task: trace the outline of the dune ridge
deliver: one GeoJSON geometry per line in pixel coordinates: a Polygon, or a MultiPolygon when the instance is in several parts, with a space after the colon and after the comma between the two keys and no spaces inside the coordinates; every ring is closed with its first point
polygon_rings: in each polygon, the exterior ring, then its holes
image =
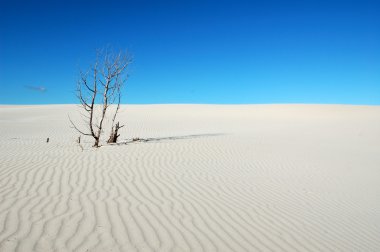
{"type": "Polygon", "coordinates": [[[0,106],[0,251],[380,251],[380,189],[378,181],[380,177],[380,106],[318,105],[122,105],[120,119],[127,126],[121,129],[121,144],[94,149],[90,138],[83,138],[83,151],[75,141],[79,134],[69,127],[68,115],[79,121],[76,105],[40,106],[0,106]],[[144,142],[130,142],[135,137],[151,140],[144,142]]]}

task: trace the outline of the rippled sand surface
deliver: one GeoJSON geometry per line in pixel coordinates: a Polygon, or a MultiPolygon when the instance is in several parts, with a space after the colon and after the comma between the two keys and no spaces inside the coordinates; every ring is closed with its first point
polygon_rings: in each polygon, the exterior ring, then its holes
{"type": "Polygon", "coordinates": [[[79,123],[78,107],[73,105],[51,105],[45,106],[0,106],[0,251],[42,251],[276,251],[380,251],[380,106],[306,105],[123,105],[119,120],[127,125],[121,130],[120,145],[105,145],[98,149],[91,148],[92,139],[82,138],[82,149],[76,142],[78,135],[69,125],[68,114],[79,123]],[[148,140],[131,142],[136,137],[148,140]]]}

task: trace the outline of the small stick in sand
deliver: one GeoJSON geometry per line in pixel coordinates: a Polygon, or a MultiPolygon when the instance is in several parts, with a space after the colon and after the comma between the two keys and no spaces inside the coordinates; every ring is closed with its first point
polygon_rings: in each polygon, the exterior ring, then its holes
{"type": "Polygon", "coordinates": [[[82,153],[84,149],[82,145],[81,144],[81,136],[79,136],[77,140],[77,142],[79,146],[79,148],[80,146],[82,153]]]}
{"type": "Polygon", "coordinates": [[[46,141],[47,144],[49,141],[49,136],[46,141]]]}

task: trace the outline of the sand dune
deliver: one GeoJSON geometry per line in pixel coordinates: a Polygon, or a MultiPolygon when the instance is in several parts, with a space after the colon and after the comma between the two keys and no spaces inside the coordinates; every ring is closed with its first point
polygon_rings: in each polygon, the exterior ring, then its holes
{"type": "Polygon", "coordinates": [[[84,139],[83,151],[75,141],[78,135],[69,125],[68,115],[79,121],[75,105],[51,105],[45,106],[0,106],[0,251],[176,251],[380,251],[380,106],[302,105],[128,105],[122,107],[120,118],[126,124],[121,133],[121,144],[93,149],[91,139],[84,139]],[[133,137],[147,138],[151,141],[129,143],[133,137]]]}

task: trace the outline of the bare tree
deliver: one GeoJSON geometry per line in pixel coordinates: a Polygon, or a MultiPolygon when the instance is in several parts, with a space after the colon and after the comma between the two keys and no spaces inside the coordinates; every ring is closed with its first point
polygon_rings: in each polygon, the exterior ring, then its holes
{"type": "Polygon", "coordinates": [[[72,125],[77,131],[83,135],[94,137],[94,147],[99,147],[101,135],[104,131],[104,121],[110,112],[112,116],[111,132],[107,143],[116,143],[119,136],[118,130],[124,126],[117,122],[115,123],[120,107],[122,89],[127,78],[126,69],[131,62],[131,58],[127,53],[121,52],[115,53],[107,49],[98,51],[95,63],[87,72],[80,72],[76,93],[78,99],[82,110],[81,114],[84,120],[86,127],[85,131],[80,128],[69,118],[72,125]],[[115,110],[109,110],[109,107],[114,104],[116,106],[115,110]]]}

